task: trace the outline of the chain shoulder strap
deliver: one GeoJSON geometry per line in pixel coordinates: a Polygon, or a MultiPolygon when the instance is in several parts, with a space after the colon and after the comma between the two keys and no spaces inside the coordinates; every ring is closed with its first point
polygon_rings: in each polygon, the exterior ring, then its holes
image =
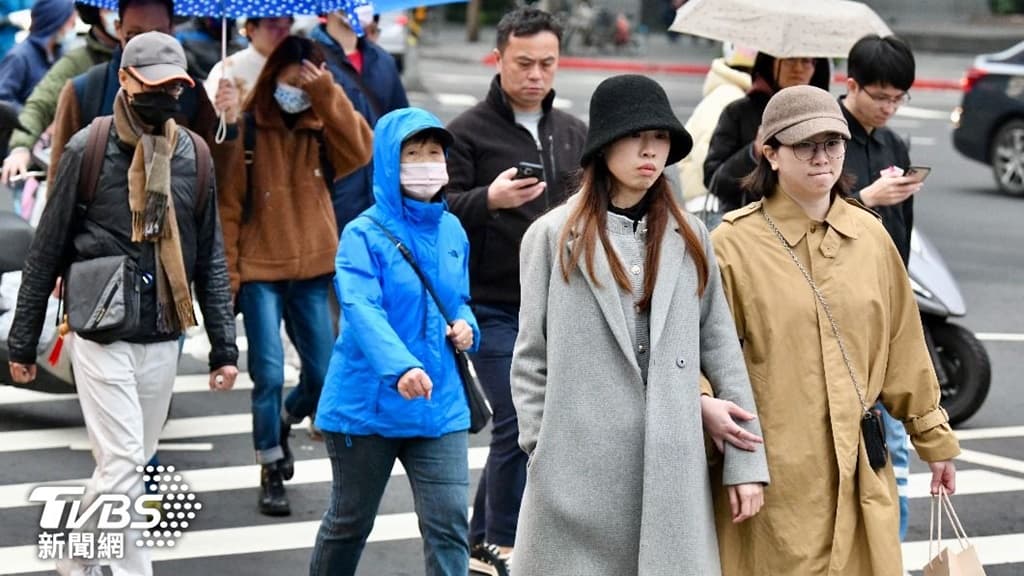
{"type": "Polygon", "coordinates": [[[865,394],[856,375],[843,339],[840,334],[839,329],[831,310],[821,291],[805,267],[791,248],[780,231],[762,206],[760,211],[768,227],[774,234],[800,271],[811,288],[818,302],[824,311],[829,321],[834,336],[838,343],[843,360],[848,371],[864,413],[870,413],[870,409],[865,400],[865,394]]]}

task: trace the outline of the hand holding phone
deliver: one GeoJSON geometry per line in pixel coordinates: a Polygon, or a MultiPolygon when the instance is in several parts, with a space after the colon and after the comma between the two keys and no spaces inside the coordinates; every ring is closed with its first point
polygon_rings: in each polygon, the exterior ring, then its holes
{"type": "Polygon", "coordinates": [[[930,173],[931,169],[930,167],[920,166],[910,166],[904,174],[905,177],[913,178],[917,183],[923,183],[930,173]]]}
{"type": "Polygon", "coordinates": [[[544,181],[544,169],[543,165],[529,162],[519,162],[516,173],[513,179],[536,178],[540,181],[544,181]]]}

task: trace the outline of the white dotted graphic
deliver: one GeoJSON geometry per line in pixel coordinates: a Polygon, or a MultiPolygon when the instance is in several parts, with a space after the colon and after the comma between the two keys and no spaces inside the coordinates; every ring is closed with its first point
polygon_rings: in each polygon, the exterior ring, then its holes
{"type": "Polygon", "coordinates": [[[174,466],[137,466],[136,471],[142,474],[142,479],[150,492],[160,496],[161,500],[153,504],[160,514],[160,523],[152,529],[142,532],[141,537],[134,542],[137,547],[174,547],[183,530],[189,527],[189,521],[196,519],[196,512],[202,509],[202,504],[198,502],[195,493],[189,492],[191,488],[180,474],[175,474],[174,466]]]}

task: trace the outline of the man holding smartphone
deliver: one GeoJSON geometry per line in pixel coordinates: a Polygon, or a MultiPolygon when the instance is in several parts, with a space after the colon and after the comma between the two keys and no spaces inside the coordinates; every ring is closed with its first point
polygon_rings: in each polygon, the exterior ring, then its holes
{"type": "MultiPolygon", "coordinates": [[[[910,163],[908,144],[886,125],[898,109],[910,99],[908,91],[915,80],[915,60],[907,44],[893,36],[882,38],[876,35],[869,35],[860,39],[851,49],[848,60],[847,94],[839,100],[852,137],[847,146],[843,171],[857,178],[851,192],[863,203],[877,212],[906,265],[909,261],[914,196],[921,188],[924,174],[907,174],[910,163]]],[[[905,537],[908,519],[909,505],[906,491],[909,474],[909,453],[907,436],[903,424],[891,417],[879,403],[876,408],[882,412],[885,425],[886,437],[899,492],[900,512],[900,539],[905,537]]]]}
{"type": "Polygon", "coordinates": [[[882,38],[871,34],[858,41],[850,51],[848,62],[847,94],[840,98],[840,104],[850,128],[852,138],[848,144],[843,171],[857,178],[851,190],[860,201],[880,214],[884,224],[906,264],[909,258],[911,229],[913,225],[913,195],[922,188],[921,178],[903,174],[910,166],[908,146],[887,124],[899,108],[910,100],[909,91],[915,76],[915,60],[908,46],[894,36],[882,38]]]}
{"type": "Polygon", "coordinates": [[[496,55],[498,72],[485,99],[453,120],[448,128],[455,138],[448,157],[449,184],[447,198],[451,211],[459,217],[470,239],[471,304],[481,330],[480,349],[471,358],[494,413],[490,450],[477,492],[471,526],[471,570],[489,575],[507,576],[516,533],[520,504],[526,480],[527,458],[518,445],[518,422],[512,401],[509,375],[514,344],[517,336],[520,299],[519,268],[519,243],[530,224],[547,210],[562,203],[571,191],[570,174],[578,168],[587,130],[585,124],[572,115],[553,108],[554,93],[552,87],[560,52],[561,28],[549,13],[527,6],[506,14],[498,25],[496,55]]]}

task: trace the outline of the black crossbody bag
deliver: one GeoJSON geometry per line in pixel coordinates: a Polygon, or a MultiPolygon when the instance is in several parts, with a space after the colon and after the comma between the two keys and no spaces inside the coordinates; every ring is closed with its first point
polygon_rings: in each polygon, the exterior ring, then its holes
{"type": "MultiPolygon", "coordinates": [[[[468,356],[464,351],[460,351],[452,345],[470,412],[470,433],[478,433],[486,427],[492,416],[493,412],[478,380],[473,373],[469,365],[468,356]]],[[[421,270],[411,252],[403,243],[382,224],[372,216],[365,216],[376,225],[395,246],[413,269],[432,298],[445,321],[450,326],[454,323],[446,312],[430,281],[421,270]]]]}

